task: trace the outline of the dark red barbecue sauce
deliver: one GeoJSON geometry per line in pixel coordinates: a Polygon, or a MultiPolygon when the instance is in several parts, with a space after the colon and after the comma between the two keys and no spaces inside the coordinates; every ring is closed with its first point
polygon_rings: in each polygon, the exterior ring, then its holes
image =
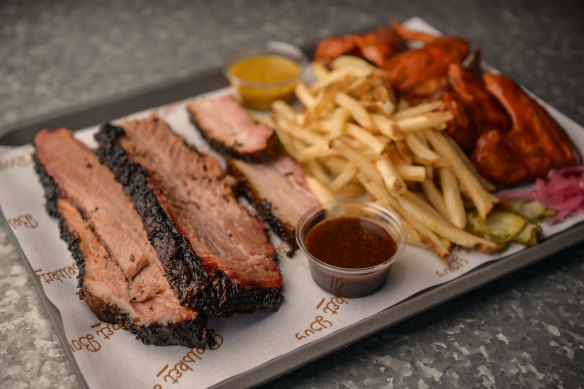
{"type": "Polygon", "coordinates": [[[322,222],[309,231],[305,243],[306,249],[316,258],[323,262],[336,267],[355,269],[372,267],[381,264],[396,254],[397,246],[396,242],[386,229],[374,222],[365,219],[353,217],[343,217],[327,220],[322,222]]]}

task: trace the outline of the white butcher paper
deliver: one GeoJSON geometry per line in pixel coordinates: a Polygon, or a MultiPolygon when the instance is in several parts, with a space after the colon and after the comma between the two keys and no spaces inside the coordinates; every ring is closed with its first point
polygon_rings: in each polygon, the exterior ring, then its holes
{"type": "MultiPolygon", "coordinates": [[[[162,347],[143,344],[118,326],[100,322],[77,294],[76,267],[64,241],[60,240],[57,220],[48,216],[44,208],[44,193],[31,162],[33,147],[29,145],[21,147],[0,147],[0,205],[28,261],[39,278],[46,296],[60,311],[69,347],[86,382],[91,388],[203,388],[212,386],[356,323],[390,307],[425,289],[454,279],[487,262],[495,260],[521,250],[521,246],[513,245],[505,252],[493,255],[456,250],[450,269],[434,254],[424,249],[408,246],[399,260],[393,265],[385,286],[373,295],[360,299],[337,298],[322,290],[312,281],[305,256],[298,251],[292,259],[284,255],[285,248],[279,239],[272,234],[272,240],[280,253],[279,265],[283,276],[285,301],[277,312],[257,314],[220,320],[210,319],[208,324],[220,346],[214,349],[200,350],[179,346],[162,347]]],[[[144,116],[155,112],[202,152],[215,154],[201,138],[191,123],[186,110],[186,100],[135,114],[130,117],[144,116]]],[[[584,149],[584,128],[547,105],[547,109],[566,130],[580,151],[584,149]]],[[[575,215],[552,227],[542,225],[546,238],[584,220],[584,215],[575,215]]],[[[96,130],[97,126],[77,132],[76,136],[90,146],[96,147],[92,137],[96,130]]],[[[406,23],[407,27],[433,32],[437,32],[419,19],[415,18],[406,23]]],[[[227,89],[213,93],[229,93],[227,89]]]]}

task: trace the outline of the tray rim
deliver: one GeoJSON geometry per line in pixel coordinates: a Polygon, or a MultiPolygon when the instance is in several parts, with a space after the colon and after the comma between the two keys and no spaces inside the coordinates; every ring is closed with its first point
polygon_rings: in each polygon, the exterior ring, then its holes
{"type": "MultiPolygon", "coordinates": [[[[555,253],[580,243],[584,241],[584,221],[544,240],[536,246],[527,248],[503,258],[486,263],[457,278],[442,284],[428,288],[385,310],[253,368],[216,384],[212,388],[248,387],[262,384],[279,377],[344,347],[467,293],[537,262],[555,253]]],[[[0,145],[15,146],[27,144],[40,129],[48,127],[67,127],[76,131],[108,120],[112,120],[147,109],[172,103],[227,86],[227,81],[219,68],[211,68],[180,77],[162,81],[126,92],[61,109],[16,122],[0,128],[0,145]]],[[[53,325],[64,350],[82,387],[87,388],[87,384],[69,348],[60,314],[57,308],[50,302],[11,228],[7,226],[9,234],[21,257],[53,325]]],[[[0,205],[0,217],[6,219],[0,205]]]]}

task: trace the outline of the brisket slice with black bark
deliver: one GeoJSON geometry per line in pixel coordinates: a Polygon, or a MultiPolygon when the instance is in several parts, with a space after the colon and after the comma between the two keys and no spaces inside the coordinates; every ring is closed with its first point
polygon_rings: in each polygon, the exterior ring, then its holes
{"type": "Polygon", "coordinates": [[[303,171],[297,163],[286,153],[268,162],[256,164],[233,159],[228,160],[228,172],[238,180],[239,192],[248,199],[262,217],[271,227],[291,248],[289,255],[293,254],[297,247],[295,239],[295,228],[302,215],[311,208],[319,204],[318,200],[307,185],[303,171]]]}
{"type": "Polygon", "coordinates": [[[89,148],[75,139],[70,131],[65,129],[39,131],[34,140],[36,151],[34,157],[36,170],[45,189],[46,207],[49,214],[59,219],[61,233],[79,266],[79,295],[100,320],[120,324],[144,342],[159,345],[183,345],[189,347],[205,347],[207,343],[206,317],[200,313],[181,306],[165,278],[161,264],[148,240],[140,219],[133,207],[132,203],[107,167],[101,164],[89,148]]]}
{"type": "Polygon", "coordinates": [[[252,162],[260,162],[265,161],[278,154],[281,148],[274,130],[264,124],[254,122],[233,95],[224,95],[219,97],[211,97],[196,98],[187,104],[187,109],[194,124],[206,141],[217,151],[223,155],[252,162]]]}
{"type": "Polygon", "coordinates": [[[98,152],[99,157],[114,173],[132,199],[150,239],[160,258],[170,283],[181,304],[219,317],[277,309],[283,300],[281,275],[275,260],[277,252],[269,240],[262,222],[253,214],[238,203],[233,190],[234,180],[225,174],[218,161],[212,156],[199,153],[181,137],[173,132],[166,123],[155,117],[140,120],[126,121],[119,127],[108,124],[103,125],[96,138],[100,145],[98,152]]]}

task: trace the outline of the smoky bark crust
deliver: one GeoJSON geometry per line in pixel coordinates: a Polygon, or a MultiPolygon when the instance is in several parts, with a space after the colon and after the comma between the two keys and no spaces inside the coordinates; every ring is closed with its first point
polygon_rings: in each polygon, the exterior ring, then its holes
{"type": "Polygon", "coordinates": [[[202,259],[193,251],[187,239],[178,232],[171,218],[159,202],[155,194],[148,186],[148,173],[144,167],[132,161],[124,149],[119,143],[119,138],[125,134],[123,128],[107,123],[102,125],[95,137],[100,146],[96,153],[101,162],[110,168],[118,181],[122,184],[125,193],[130,196],[136,210],[142,219],[148,238],[157,253],[172,289],[183,306],[207,313],[212,316],[222,318],[240,314],[277,310],[283,300],[283,296],[280,289],[263,288],[255,285],[245,286],[230,278],[222,271],[216,268],[209,272],[205,271],[202,259]]]}
{"type": "Polygon", "coordinates": [[[84,285],[85,270],[85,258],[80,246],[78,234],[69,228],[68,223],[62,215],[57,200],[59,187],[52,177],[48,175],[44,167],[39,161],[35,153],[33,157],[34,167],[44,189],[45,207],[49,215],[58,219],[61,239],[65,241],[78,267],[78,294],[80,299],[84,300],[95,315],[102,321],[114,324],[118,324],[135,335],[141,341],[145,344],[162,345],[180,345],[188,347],[205,347],[214,341],[207,339],[206,318],[203,314],[196,318],[174,323],[154,323],[147,325],[136,325],[130,318],[127,312],[92,294],[84,285]]]}

